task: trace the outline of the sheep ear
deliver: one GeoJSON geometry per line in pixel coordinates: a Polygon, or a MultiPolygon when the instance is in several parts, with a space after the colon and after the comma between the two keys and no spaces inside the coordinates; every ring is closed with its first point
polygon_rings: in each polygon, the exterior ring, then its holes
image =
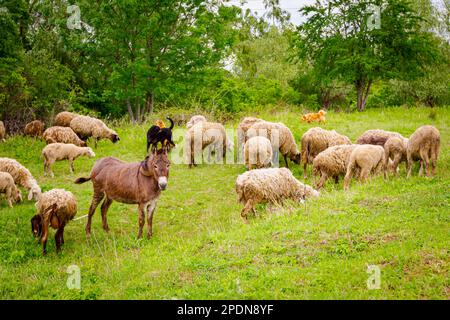
{"type": "Polygon", "coordinates": [[[28,199],[30,202],[33,198],[33,193],[31,189],[28,195],[28,199]]]}

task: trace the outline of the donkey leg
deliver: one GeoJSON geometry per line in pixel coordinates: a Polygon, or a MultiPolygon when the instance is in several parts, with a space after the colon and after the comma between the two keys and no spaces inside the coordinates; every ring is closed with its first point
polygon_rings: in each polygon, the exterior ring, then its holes
{"type": "Polygon", "coordinates": [[[88,236],[90,236],[91,230],[91,221],[97,207],[105,195],[104,192],[100,192],[96,193],[94,192],[93,198],[90,206],[88,216],[88,220],[85,229],[87,237],[88,236]]]}
{"type": "Polygon", "coordinates": [[[158,201],[154,200],[147,206],[147,220],[148,228],[147,237],[150,238],[151,238],[152,234],[152,224],[153,216],[156,206],[157,202],[158,201]]]}
{"type": "Polygon", "coordinates": [[[108,198],[108,196],[105,196],[105,200],[103,202],[101,207],[102,223],[103,228],[107,233],[110,230],[107,221],[107,212],[110,206],[113,201],[112,199],[108,198]]]}
{"type": "Polygon", "coordinates": [[[146,205],[144,204],[139,204],[138,210],[139,218],[139,230],[137,238],[139,239],[142,238],[143,226],[144,228],[145,220],[145,213],[146,205]]]}

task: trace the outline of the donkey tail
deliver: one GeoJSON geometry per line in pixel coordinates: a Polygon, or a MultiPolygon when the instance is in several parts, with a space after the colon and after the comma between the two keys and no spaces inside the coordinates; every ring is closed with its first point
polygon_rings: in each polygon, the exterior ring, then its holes
{"type": "Polygon", "coordinates": [[[75,184],[81,184],[86,182],[92,179],[90,178],[92,177],[87,178],[81,177],[75,180],[75,184]]]}

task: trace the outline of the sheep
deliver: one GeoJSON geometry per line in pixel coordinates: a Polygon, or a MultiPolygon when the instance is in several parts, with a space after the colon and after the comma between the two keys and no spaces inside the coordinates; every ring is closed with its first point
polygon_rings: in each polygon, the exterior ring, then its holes
{"type": "Polygon", "coordinates": [[[38,200],[41,194],[41,190],[37,182],[33,177],[29,170],[22,165],[17,161],[13,159],[7,158],[0,158],[0,172],[7,172],[13,177],[15,184],[21,186],[25,188],[29,191],[28,198],[31,202],[32,199],[38,200]]]}
{"type": "Polygon", "coordinates": [[[406,151],[407,147],[408,139],[403,137],[390,137],[386,142],[384,146],[385,156],[385,169],[387,172],[389,168],[397,176],[398,169],[398,165],[402,162],[407,163],[407,158],[406,151]],[[388,164],[391,159],[393,163],[388,164]]]}
{"type": "MultiPolygon", "coordinates": [[[[254,124],[248,129],[247,134],[247,139],[253,136],[262,136],[266,137],[270,139],[274,150],[279,150],[283,156],[285,161],[286,167],[289,168],[287,160],[288,156],[291,161],[297,164],[300,164],[301,156],[296,143],[293,135],[289,128],[282,123],[275,123],[264,121],[259,121],[254,124]]],[[[274,153],[274,157],[277,156],[278,153],[274,153]]]]}
{"type": "Polygon", "coordinates": [[[34,236],[39,238],[43,246],[43,255],[47,254],[46,245],[48,237],[49,226],[57,230],[55,236],[56,248],[57,252],[61,252],[61,245],[64,244],[64,229],[66,224],[74,218],[77,212],[77,203],[76,199],[72,193],[63,189],[53,189],[42,194],[39,200],[35,205],[37,209],[37,213],[31,220],[31,225],[34,236]]]}
{"type": "Polygon", "coordinates": [[[90,147],[79,147],[73,144],[56,143],[52,143],[43,148],[42,153],[43,158],[44,156],[44,174],[50,173],[53,178],[54,176],[51,167],[55,161],[64,160],[69,160],[69,164],[70,172],[73,173],[74,169],[73,161],[77,158],[81,156],[86,156],[90,158],[95,157],[95,153],[93,151],[90,147]]]}
{"type": "Polygon", "coordinates": [[[359,145],[354,148],[350,156],[347,167],[347,171],[344,180],[344,190],[348,190],[351,178],[354,172],[357,167],[360,171],[360,181],[362,182],[366,181],[370,173],[377,174],[382,170],[386,176],[386,171],[384,170],[385,160],[385,154],[384,149],[382,146],[366,144],[364,145],[359,145]]]}
{"type": "Polygon", "coordinates": [[[237,141],[238,145],[237,154],[237,159],[238,163],[241,163],[243,157],[242,156],[242,151],[243,151],[246,139],[246,135],[249,128],[255,123],[263,121],[261,119],[253,117],[245,117],[239,124],[237,130],[237,141]]]}
{"type": "Polygon", "coordinates": [[[302,159],[304,170],[304,179],[307,179],[307,165],[312,164],[314,159],[318,154],[326,149],[331,146],[340,145],[348,145],[352,144],[350,140],[347,136],[339,134],[334,130],[326,130],[319,127],[315,127],[310,129],[305,133],[303,135],[301,139],[301,151],[302,159]]]}
{"type": "Polygon", "coordinates": [[[357,145],[339,145],[330,147],[320,153],[314,158],[313,163],[313,175],[315,179],[319,173],[321,177],[319,182],[316,185],[316,189],[319,190],[322,188],[329,176],[330,177],[334,177],[335,183],[339,183],[339,177],[346,174],[348,162],[351,154],[354,149],[357,145]]]}
{"type": "Polygon", "coordinates": [[[24,131],[25,135],[26,135],[34,137],[39,137],[43,134],[45,126],[44,122],[43,122],[39,120],[35,120],[30,122],[25,126],[24,131]]]}
{"type": "Polygon", "coordinates": [[[255,207],[258,203],[267,202],[271,204],[281,204],[283,200],[290,199],[301,202],[306,198],[319,196],[319,192],[307,185],[301,183],[295,178],[289,169],[285,168],[268,168],[264,169],[257,169],[245,172],[237,177],[235,187],[238,198],[238,202],[245,205],[241,212],[241,217],[246,224],[247,222],[247,215],[250,210],[256,215],[255,207]]]}
{"type": "Polygon", "coordinates": [[[384,146],[385,142],[390,138],[395,136],[396,137],[402,138],[404,137],[400,134],[396,132],[392,132],[383,130],[376,129],[374,130],[369,130],[363,133],[357,140],[357,144],[368,144],[384,146]]]}
{"type": "Polygon", "coordinates": [[[70,122],[70,126],[75,133],[83,139],[86,139],[90,137],[94,138],[94,146],[97,147],[97,143],[99,139],[108,139],[114,143],[120,140],[118,134],[113,130],[107,127],[105,123],[98,119],[87,116],[80,116],[82,115],[76,117],[70,122]]]}
{"type": "Polygon", "coordinates": [[[413,165],[413,161],[420,160],[420,168],[419,175],[421,176],[423,172],[423,166],[425,163],[426,175],[428,176],[435,175],[436,167],[436,163],[438,158],[440,147],[440,132],[434,126],[426,125],[418,128],[410,137],[407,144],[407,177],[409,178],[411,175],[413,165]],[[430,172],[430,160],[432,169],[430,172]]]}
{"type": "Polygon", "coordinates": [[[7,172],[0,172],[0,194],[5,192],[6,198],[6,199],[10,208],[12,208],[12,202],[21,202],[22,200],[22,195],[20,190],[15,185],[13,177],[7,172]]]}
{"type": "Polygon", "coordinates": [[[188,130],[185,135],[185,152],[186,162],[191,167],[196,165],[195,160],[195,156],[198,151],[203,150],[207,147],[209,148],[208,156],[214,148],[218,160],[225,156],[227,150],[232,150],[234,145],[227,137],[225,129],[223,125],[219,123],[207,122],[202,122],[197,123],[190,128],[188,130]]]}
{"type": "Polygon", "coordinates": [[[47,144],[56,143],[71,143],[81,147],[87,146],[85,141],[81,140],[73,130],[68,127],[55,126],[47,128],[44,132],[43,137],[47,144]]]}
{"type": "Polygon", "coordinates": [[[5,126],[3,122],[3,121],[0,120],[0,141],[5,141],[6,131],[5,126]]]}
{"type": "Polygon", "coordinates": [[[70,127],[70,123],[75,117],[79,116],[78,114],[66,111],[64,111],[59,113],[55,116],[54,123],[55,126],[70,127]]]}
{"type": "Polygon", "coordinates": [[[251,138],[245,143],[244,150],[245,165],[250,170],[252,170],[254,164],[258,168],[270,167],[272,164],[272,158],[273,154],[272,147],[270,140],[264,137],[257,136],[251,138]]]}
{"type": "Polygon", "coordinates": [[[196,116],[192,116],[188,122],[186,124],[186,128],[189,129],[194,125],[199,122],[207,122],[207,120],[204,116],[200,115],[194,115],[196,116]]]}

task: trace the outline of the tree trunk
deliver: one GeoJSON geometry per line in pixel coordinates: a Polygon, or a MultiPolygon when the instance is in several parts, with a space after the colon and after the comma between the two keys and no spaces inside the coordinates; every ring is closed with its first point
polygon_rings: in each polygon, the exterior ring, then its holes
{"type": "Polygon", "coordinates": [[[147,92],[146,97],[145,106],[146,114],[152,115],[151,114],[153,113],[154,105],[154,96],[153,92],[147,92]]]}
{"type": "Polygon", "coordinates": [[[128,111],[130,119],[134,125],[135,123],[136,125],[136,119],[135,119],[131,104],[129,98],[127,98],[126,101],[128,111]]]}
{"type": "Polygon", "coordinates": [[[357,98],[357,110],[361,112],[365,110],[365,106],[369,95],[372,82],[372,80],[369,80],[367,84],[364,80],[359,80],[356,82],[357,98]]]}

